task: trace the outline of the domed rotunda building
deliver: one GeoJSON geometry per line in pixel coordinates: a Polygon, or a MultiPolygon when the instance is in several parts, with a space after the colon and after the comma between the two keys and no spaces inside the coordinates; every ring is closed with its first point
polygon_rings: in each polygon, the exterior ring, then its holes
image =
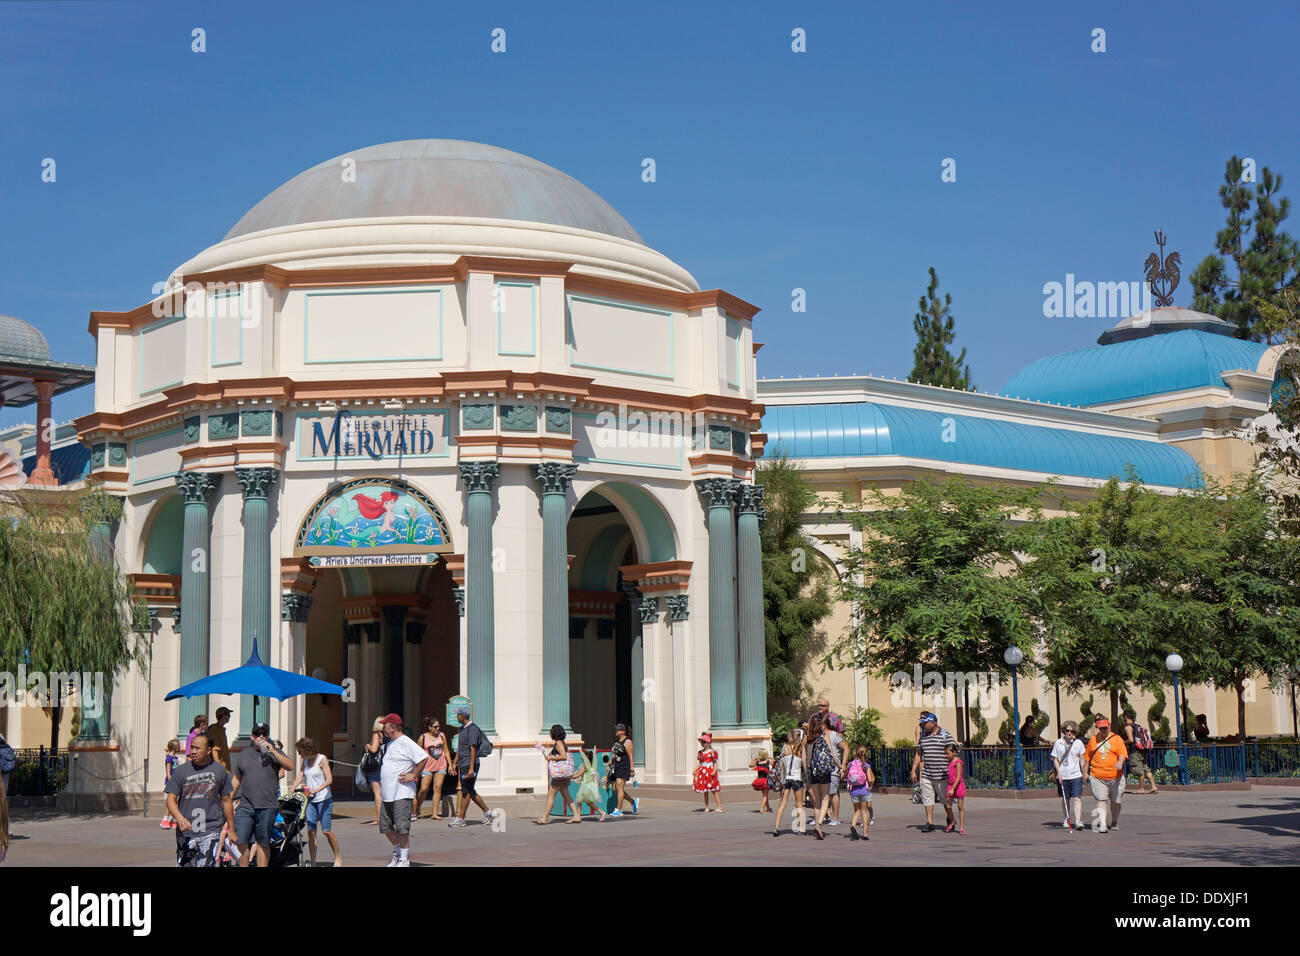
{"type": "MultiPolygon", "coordinates": [[[[763,492],[751,482],[761,450],[752,329],[756,307],[720,289],[704,290],[687,270],[650,247],[612,207],[570,176],[516,152],[457,140],[418,140],[370,146],[326,161],[294,177],[253,206],[222,240],[178,266],[158,299],[128,311],[91,314],[97,349],[95,410],[77,422],[93,476],[125,501],[116,554],[156,614],[151,671],[120,675],[101,742],[85,755],[101,778],[130,770],[221,705],[233,709],[232,742],[263,718],[285,744],[308,735],[337,760],[354,762],[377,716],[397,711],[415,736],[425,715],[456,728],[451,711],[465,699],[495,746],[478,783],[485,795],[544,792],[547,772],[535,746],[558,723],[589,746],[609,747],[617,722],[630,726],[639,778],[648,783],[687,783],[700,731],[712,729],[726,783],[748,780],[747,762],[768,741],[758,530],[763,492]],[[169,689],[243,663],[255,649],[265,663],[344,684],[349,695],[269,701],[227,697],[160,702],[169,689]]],[[[147,790],[161,789],[162,760],[152,760],[147,790]]]]}

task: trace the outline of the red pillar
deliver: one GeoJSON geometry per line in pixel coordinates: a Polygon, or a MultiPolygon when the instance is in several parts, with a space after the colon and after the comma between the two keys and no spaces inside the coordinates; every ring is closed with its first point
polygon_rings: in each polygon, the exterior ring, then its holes
{"type": "Polygon", "coordinates": [[[44,381],[34,382],[37,393],[36,463],[29,479],[30,484],[52,486],[58,484],[50,465],[51,441],[54,425],[52,418],[52,397],[53,383],[44,381]]]}

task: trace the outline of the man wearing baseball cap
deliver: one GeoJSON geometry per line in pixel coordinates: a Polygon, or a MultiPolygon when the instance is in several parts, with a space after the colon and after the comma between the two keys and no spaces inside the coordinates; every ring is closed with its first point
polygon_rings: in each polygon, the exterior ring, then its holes
{"type": "Polygon", "coordinates": [[[1124,766],[1129,754],[1120,735],[1112,733],[1110,722],[1106,717],[1098,717],[1096,721],[1096,732],[1086,746],[1084,758],[1081,762],[1084,784],[1089,787],[1098,804],[1094,815],[1097,820],[1095,831],[1104,833],[1111,829],[1117,829],[1121,798],[1125,788],[1124,766]]]}
{"type": "Polygon", "coordinates": [[[282,770],[294,770],[294,761],[273,746],[269,736],[269,725],[257,722],[251,729],[249,746],[238,753],[234,761],[234,796],[239,801],[234,813],[235,835],[240,854],[239,865],[246,868],[251,862],[250,846],[255,844],[261,867],[269,864],[269,847],[271,830],[278,809],[279,779],[282,770]]]}
{"type": "Polygon", "coordinates": [[[923,711],[919,720],[921,731],[911,773],[912,782],[919,785],[927,822],[923,828],[923,832],[932,832],[934,828],[934,807],[937,797],[943,804],[950,831],[954,822],[948,790],[948,761],[945,748],[956,741],[949,732],[939,727],[936,714],[923,711]]]}
{"type": "Polygon", "coordinates": [[[383,733],[385,740],[380,775],[382,810],[380,818],[380,830],[393,846],[393,855],[388,867],[409,867],[409,837],[412,818],[412,808],[421,771],[429,756],[414,740],[404,734],[402,717],[395,713],[390,713],[383,718],[383,733]]]}

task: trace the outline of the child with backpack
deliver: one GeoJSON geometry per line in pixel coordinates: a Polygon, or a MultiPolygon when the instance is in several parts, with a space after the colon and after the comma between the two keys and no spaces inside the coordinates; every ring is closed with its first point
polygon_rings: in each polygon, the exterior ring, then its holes
{"type": "MultiPolygon", "coordinates": [[[[164,784],[171,779],[174,770],[179,760],[181,749],[180,741],[173,739],[167,742],[165,749],[164,769],[165,773],[164,784]]],[[[171,829],[176,827],[176,823],[171,819],[170,815],[165,812],[160,824],[160,828],[171,829]]]]}
{"type": "Polygon", "coordinates": [[[1131,707],[1124,711],[1125,723],[1125,741],[1127,745],[1129,762],[1128,772],[1139,777],[1139,794],[1154,794],[1159,792],[1147,759],[1151,751],[1153,742],[1148,730],[1135,721],[1136,713],[1131,707]],[[1150,791],[1145,789],[1147,778],[1152,782],[1150,791]]]}
{"type": "Polygon", "coordinates": [[[860,744],[855,751],[855,759],[849,763],[846,781],[849,787],[853,810],[850,829],[850,840],[869,840],[868,831],[873,815],[873,809],[871,803],[871,788],[874,784],[874,774],[868,760],[867,748],[860,744]],[[856,828],[860,817],[862,822],[861,838],[856,828]]]}
{"type": "Polygon", "coordinates": [[[772,813],[769,803],[770,782],[772,765],[769,753],[765,749],[759,751],[755,758],[750,763],[749,768],[756,771],[756,778],[750,785],[763,796],[758,813],[772,813]]]}
{"type": "MultiPolygon", "coordinates": [[[[965,835],[964,820],[964,799],[966,795],[966,788],[964,778],[964,767],[958,747],[955,743],[949,743],[945,749],[949,761],[948,772],[948,783],[947,794],[957,817],[959,835],[965,835]]],[[[952,832],[954,824],[949,822],[944,832],[952,832]]]]}

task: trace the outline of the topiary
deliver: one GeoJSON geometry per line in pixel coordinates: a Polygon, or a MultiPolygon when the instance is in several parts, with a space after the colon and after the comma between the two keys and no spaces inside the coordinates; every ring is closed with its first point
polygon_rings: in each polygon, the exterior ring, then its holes
{"type": "Polygon", "coordinates": [[[1079,730],[1078,739],[1084,739],[1095,722],[1097,716],[1092,713],[1092,709],[1094,697],[1090,694],[1088,698],[1080,703],[1081,720],[1079,722],[1079,730]]]}
{"type": "Polygon", "coordinates": [[[998,734],[998,740],[1005,746],[1014,746],[1015,740],[1014,714],[1011,702],[1007,696],[1002,696],[1001,705],[1006,715],[999,727],[998,734]]]}
{"type": "Polygon", "coordinates": [[[1033,717],[1033,722],[1032,726],[1036,737],[1041,736],[1041,732],[1050,722],[1050,716],[1040,709],[1037,698],[1031,699],[1031,713],[1033,717]]]}
{"type": "Polygon", "coordinates": [[[1171,731],[1168,719],[1163,716],[1166,700],[1163,688],[1157,687],[1154,692],[1154,701],[1147,712],[1148,730],[1152,737],[1154,742],[1166,743],[1171,737],[1171,731]]]}
{"type": "Polygon", "coordinates": [[[971,710],[971,718],[974,723],[974,729],[971,735],[970,744],[975,746],[979,746],[983,744],[988,734],[989,730],[988,723],[982,714],[977,710],[971,710]]]}

